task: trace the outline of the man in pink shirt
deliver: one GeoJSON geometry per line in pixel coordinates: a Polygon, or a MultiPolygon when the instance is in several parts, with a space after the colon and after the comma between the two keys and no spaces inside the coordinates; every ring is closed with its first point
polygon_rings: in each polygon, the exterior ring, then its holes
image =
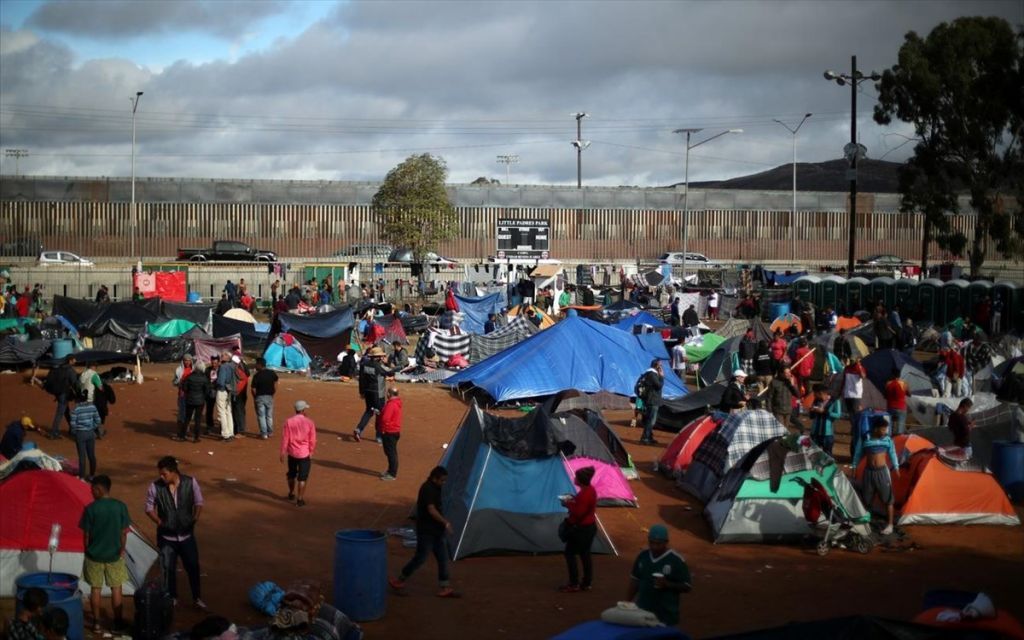
{"type": "Polygon", "coordinates": [[[288,500],[297,499],[296,504],[301,507],[305,505],[304,494],[311,467],[311,459],[316,447],[316,430],[314,422],[305,415],[310,405],[305,400],[299,400],[294,404],[295,414],[284,423],[282,431],[283,435],[280,453],[280,461],[288,463],[287,479],[289,491],[288,500]],[[298,482],[296,494],[296,478],[298,482]]]}

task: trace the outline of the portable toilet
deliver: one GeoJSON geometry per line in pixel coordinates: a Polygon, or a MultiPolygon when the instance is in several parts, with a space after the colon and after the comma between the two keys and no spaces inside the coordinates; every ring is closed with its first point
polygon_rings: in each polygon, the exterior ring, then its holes
{"type": "Polygon", "coordinates": [[[822,308],[831,306],[833,309],[837,309],[840,300],[845,300],[845,288],[846,280],[843,276],[829,275],[822,278],[819,285],[821,304],[822,308]]]}
{"type": "Polygon", "coordinates": [[[801,301],[808,301],[817,307],[821,307],[820,283],[821,279],[817,276],[805,275],[797,279],[793,284],[793,290],[795,295],[799,297],[801,301]]]}
{"type": "Polygon", "coordinates": [[[854,312],[865,308],[866,299],[870,296],[870,283],[866,278],[860,277],[855,277],[848,280],[846,284],[846,303],[848,312],[852,314],[854,312]]]}
{"type": "Polygon", "coordinates": [[[917,301],[918,305],[921,309],[921,316],[925,321],[929,321],[936,324],[943,324],[943,309],[941,292],[945,283],[938,279],[934,278],[929,278],[918,283],[917,287],[917,301]]]}
{"type": "Polygon", "coordinates": [[[884,276],[874,278],[870,283],[870,297],[876,304],[881,301],[887,309],[891,309],[895,302],[895,289],[896,279],[884,276]]]}
{"type": "Polygon", "coordinates": [[[1002,309],[1000,317],[1000,334],[1014,329],[1024,329],[1024,289],[1015,283],[1007,281],[997,281],[992,288],[992,301],[999,299],[1002,303],[1002,309]]]}
{"type": "Polygon", "coordinates": [[[917,305],[918,281],[912,278],[903,278],[895,281],[895,304],[900,306],[901,310],[908,312],[912,311],[917,305]]]}
{"type": "MultiPolygon", "coordinates": [[[[967,290],[967,295],[968,301],[965,309],[974,310],[988,296],[991,300],[992,282],[984,280],[976,280],[969,284],[967,290]]],[[[987,332],[989,328],[982,327],[987,332]]]]}
{"type": "Polygon", "coordinates": [[[942,300],[942,324],[948,323],[959,317],[965,317],[969,316],[968,282],[960,279],[948,281],[942,288],[941,294],[942,300]]]}

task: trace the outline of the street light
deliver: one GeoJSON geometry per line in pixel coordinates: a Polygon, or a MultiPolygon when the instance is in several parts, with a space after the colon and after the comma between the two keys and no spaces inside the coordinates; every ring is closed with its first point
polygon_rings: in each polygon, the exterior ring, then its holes
{"type": "Polygon", "coordinates": [[[807,119],[814,115],[811,113],[806,113],[800,122],[795,128],[791,128],[790,126],[778,119],[772,119],[777,123],[783,126],[791,132],[793,140],[792,181],[792,202],[791,225],[791,234],[792,254],[791,259],[795,265],[797,252],[796,251],[795,222],[797,207],[796,197],[797,191],[796,145],[796,135],[799,130],[807,119]]]}
{"type": "Polygon", "coordinates": [[[506,185],[509,184],[510,178],[510,165],[519,162],[519,155],[514,154],[497,155],[497,162],[506,165],[506,185]]]}
{"type": "Polygon", "coordinates": [[[15,175],[16,177],[20,175],[20,158],[27,157],[30,152],[26,149],[17,149],[9,148],[5,150],[5,157],[13,157],[15,160],[15,168],[16,166],[15,175]]]}
{"type": "Polygon", "coordinates": [[[691,135],[699,132],[703,130],[702,128],[681,128],[674,130],[674,133],[685,134],[686,138],[684,204],[684,210],[682,228],[682,241],[683,259],[682,278],[684,286],[686,281],[687,263],[687,237],[688,215],[688,175],[689,153],[690,150],[724,135],[732,133],[737,134],[743,132],[743,129],[730,129],[719,133],[694,144],[690,143],[691,135]]]}
{"type": "Polygon", "coordinates": [[[849,225],[849,242],[847,272],[848,277],[854,276],[856,231],[857,165],[859,157],[863,155],[865,150],[857,143],[856,128],[857,100],[857,86],[865,80],[879,81],[882,77],[876,72],[872,71],[870,76],[864,76],[857,68],[857,56],[851,56],[851,74],[840,74],[830,70],[824,71],[824,78],[828,81],[834,81],[840,86],[850,85],[851,91],[851,142],[845,149],[850,163],[849,178],[850,200],[849,225]]]}
{"type": "Polygon", "coordinates": [[[570,143],[576,148],[577,154],[577,188],[580,189],[582,185],[581,160],[582,151],[590,146],[591,142],[582,140],[581,131],[581,120],[589,115],[584,112],[578,112],[571,115],[576,118],[577,125],[577,136],[575,140],[570,143]]]}
{"type": "MultiPolygon", "coordinates": [[[[137,217],[135,195],[135,154],[136,132],[136,112],[139,101],[144,92],[138,91],[134,97],[130,99],[132,103],[132,135],[131,158],[131,202],[130,206],[131,210],[132,225],[131,244],[131,255],[135,257],[135,246],[138,222],[137,217]]],[[[141,267],[141,241],[140,248],[139,262],[141,267]]]]}

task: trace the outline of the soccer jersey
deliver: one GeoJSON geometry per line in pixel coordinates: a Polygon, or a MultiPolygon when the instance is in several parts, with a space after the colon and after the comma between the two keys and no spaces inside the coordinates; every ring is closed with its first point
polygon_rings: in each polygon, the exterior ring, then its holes
{"type": "Polygon", "coordinates": [[[674,550],[668,549],[660,556],[654,557],[649,549],[640,553],[634,563],[631,577],[638,582],[638,589],[636,603],[639,608],[654,613],[661,622],[667,625],[677,625],[679,621],[679,592],[672,589],[656,589],[654,573],[661,573],[668,581],[676,583],[691,583],[690,571],[683,557],[674,550]]]}

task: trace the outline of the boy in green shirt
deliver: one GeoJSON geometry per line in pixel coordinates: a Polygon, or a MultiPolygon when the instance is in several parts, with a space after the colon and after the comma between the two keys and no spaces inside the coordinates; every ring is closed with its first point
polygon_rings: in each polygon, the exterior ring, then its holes
{"type": "Polygon", "coordinates": [[[87,506],[78,525],[84,531],[85,553],[83,577],[91,588],[90,601],[93,619],[93,631],[100,631],[101,594],[104,583],[110,587],[115,629],[124,628],[122,613],[122,588],[128,577],[124,556],[128,530],[131,524],[126,504],[109,496],[111,481],[107,475],[97,475],[90,481],[94,502],[87,506]]]}
{"type": "Polygon", "coordinates": [[[669,626],[676,626],[679,622],[679,594],[691,591],[691,577],[689,569],[683,557],[668,547],[668,531],[665,525],[657,524],[650,527],[648,536],[649,548],[641,552],[635,560],[631,576],[627,599],[635,602],[639,608],[654,613],[661,622],[669,626]]]}

